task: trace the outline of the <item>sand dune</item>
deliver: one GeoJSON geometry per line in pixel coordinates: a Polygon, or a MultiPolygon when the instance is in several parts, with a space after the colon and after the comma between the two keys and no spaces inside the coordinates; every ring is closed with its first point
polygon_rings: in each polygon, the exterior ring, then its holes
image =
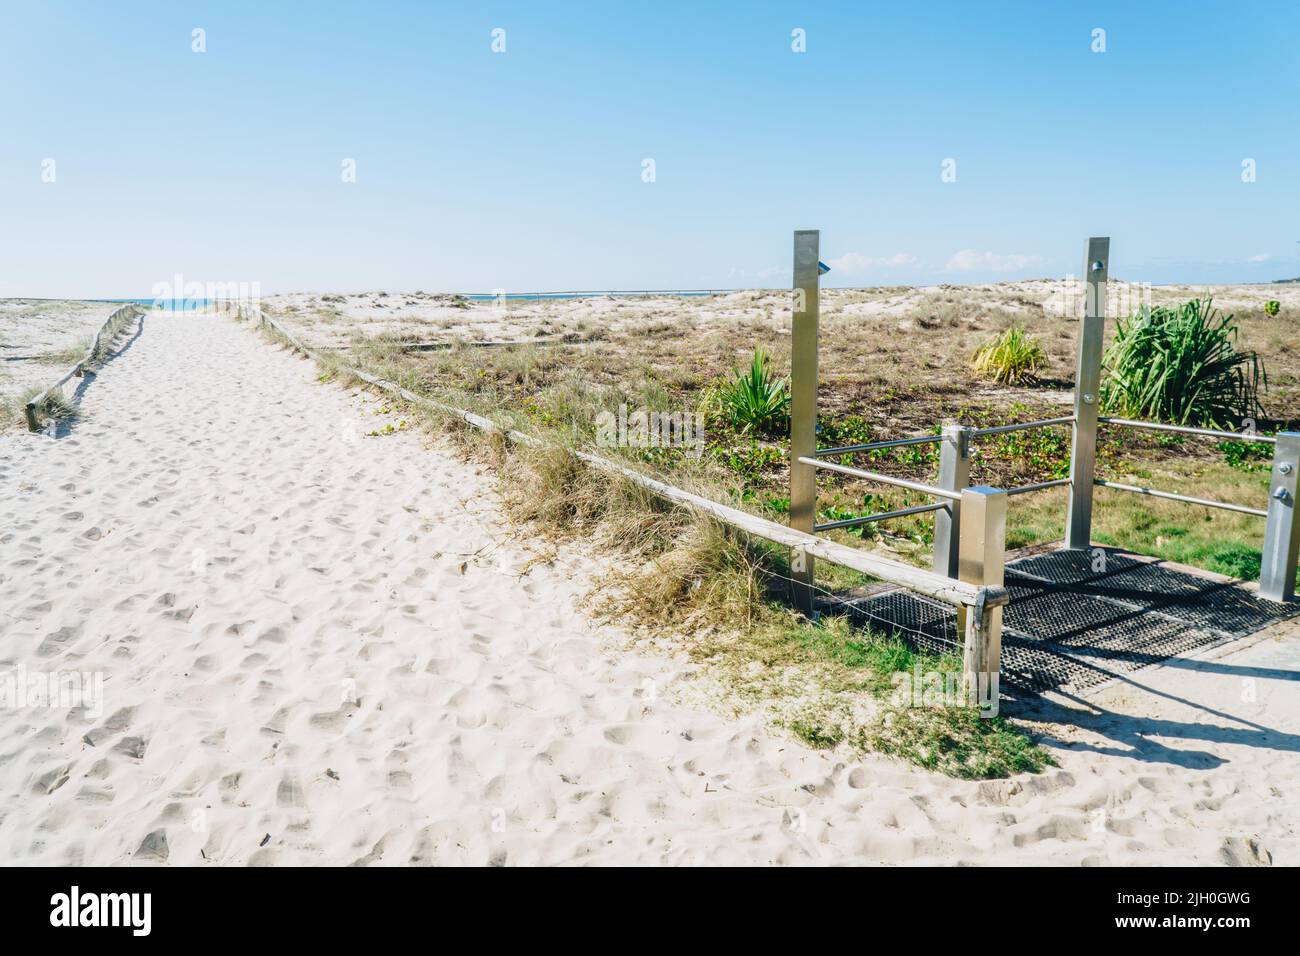
{"type": "Polygon", "coordinates": [[[0,436],[0,671],[102,673],[102,698],[81,706],[0,709],[0,861],[23,864],[243,864],[894,863],[1300,863],[1295,793],[1300,792],[1300,637],[1271,638],[1199,666],[1151,672],[1095,701],[1095,714],[1046,708],[1061,767],[1035,777],[980,783],[951,781],[881,758],[812,751],[747,719],[730,719],[676,702],[694,675],[683,663],[627,651],[624,633],[592,624],[577,607],[599,562],[580,553],[537,563],[527,538],[498,518],[491,477],[408,431],[367,438],[390,421],[378,399],[316,382],[314,367],[221,316],[151,315],[146,332],[86,387],[83,419],[54,439],[17,432],[0,436]]]}
{"type": "Polygon", "coordinates": [[[4,299],[0,301],[0,398],[21,396],[26,390],[49,385],[83,355],[96,332],[118,305],[114,303],[89,301],[4,299]]]}
{"type": "MultiPolygon", "coordinates": [[[[703,296],[648,295],[623,297],[595,296],[533,300],[467,300],[446,294],[377,292],[342,294],[292,293],[268,297],[264,307],[298,331],[311,344],[322,347],[345,347],[359,336],[393,338],[425,342],[542,341],[568,335],[580,340],[596,329],[608,335],[666,322],[695,334],[757,327],[789,331],[789,289],[745,289],[703,296]]],[[[841,319],[858,322],[897,322],[932,297],[961,297],[1012,315],[1035,316],[1039,304],[1049,315],[1076,314],[1081,300],[1077,284],[1061,279],[1042,279],[964,286],[922,286],[821,289],[821,317],[831,325],[841,319]]],[[[1235,311],[1261,310],[1268,299],[1279,300],[1286,316],[1300,309],[1300,284],[1136,287],[1112,276],[1110,315],[1127,315],[1148,293],[1153,304],[1173,305],[1197,296],[1211,296],[1221,309],[1235,311]]]]}

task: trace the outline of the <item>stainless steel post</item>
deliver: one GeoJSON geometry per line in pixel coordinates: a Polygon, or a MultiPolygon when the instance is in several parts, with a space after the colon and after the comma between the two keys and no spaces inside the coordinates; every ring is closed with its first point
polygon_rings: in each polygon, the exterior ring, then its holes
{"type": "MultiPolygon", "coordinates": [[[[816,449],[817,390],[818,382],[819,258],[819,230],[797,230],[794,235],[791,397],[789,522],[792,529],[813,533],[816,514],[816,468],[799,460],[814,457],[816,449]]],[[[796,548],[790,557],[796,604],[809,617],[814,614],[813,556],[796,548]]]]}
{"type": "Polygon", "coordinates": [[[1084,269],[1085,307],[1080,332],[1076,375],[1073,436],[1071,457],[1069,501],[1066,528],[1066,548],[1087,549],[1091,544],[1091,523],[1095,472],[1098,408],[1100,397],[1101,365],[1105,323],[1109,238],[1093,238],[1089,239],[1084,269]]]}
{"type": "MultiPolygon", "coordinates": [[[[937,485],[948,490],[961,491],[968,487],[969,477],[972,428],[949,424],[944,426],[937,485]]],[[[937,573],[953,578],[958,577],[958,568],[960,525],[960,501],[950,501],[947,507],[935,512],[933,569],[937,573]]]]}
{"type": "Polygon", "coordinates": [[[1294,600],[1297,559],[1300,554],[1300,522],[1296,521],[1296,496],[1300,489],[1297,479],[1300,474],[1300,432],[1284,432],[1278,434],[1275,446],[1261,568],[1259,591],[1261,597],[1280,602],[1294,600]]]}
{"type": "MultiPolygon", "coordinates": [[[[962,582],[1004,587],[1005,537],[1007,498],[1005,491],[986,486],[963,489],[962,496],[959,577],[962,582]]],[[[958,615],[959,632],[963,634],[963,680],[976,682],[973,686],[979,687],[981,678],[994,689],[993,703],[996,707],[996,677],[1000,672],[1002,606],[960,609],[958,615]]]]}

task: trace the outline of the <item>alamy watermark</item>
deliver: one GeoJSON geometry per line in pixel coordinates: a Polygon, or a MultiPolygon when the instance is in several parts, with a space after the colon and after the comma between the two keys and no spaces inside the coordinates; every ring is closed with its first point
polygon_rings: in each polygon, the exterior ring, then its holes
{"type": "Polygon", "coordinates": [[[49,920],[50,926],[71,928],[84,927],[116,927],[129,928],[136,937],[148,936],[151,931],[151,893],[145,892],[82,892],[79,886],[74,884],[67,893],[56,893],[50,897],[51,910],[49,920]]]}
{"type": "Polygon", "coordinates": [[[627,404],[621,403],[616,413],[607,410],[596,417],[597,444],[602,447],[653,448],[683,448],[687,457],[700,458],[705,445],[704,416],[699,412],[662,412],[639,409],[629,412],[627,404]]]}
{"type": "Polygon", "coordinates": [[[103,714],[103,672],[54,671],[48,672],[28,671],[24,664],[13,669],[0,671],[0,708],[27,708],[64,709],[84,708],[87,717],[94,719],[103,714]]]}
{"type": "Polygon", "coordinates": [[[912,671],[897,671],[890,677],[893,689],[889,702],[900,707],[921,708],[977,707],[982,717],[997,716],[999,708],[999,674],[995,672],[973,674],[954,671],[926,670],[919,661],[912,671]]]}
{"type": "MultiPolygon", "coordinates": [[[[1053,294],[1043,306],[1049,314],[1069,318],[1077,318],[1085,314],[1085,308],[1092,314],[1101,314],[1101,310],[1094,308],[1094,299],[1101,284],[1088,283],[1072,274],[1066,274],[1060,295],[1053,294]]],[[[1104,284],[1105,296],[1105,314],[1113,316],[1128,316],[1152,305],[1152,284],[1128,282],[1110,279],[1104,284]]]]}
{"type": "Polygon", "coordinates": [[[179,309],[191,309],[200,308],[212,302],[223,301],[250,308],[260,308],[261,287],[259,282],[235,281],[202,282],[186,280],[182,274],[177,273],[171,279],[155,283],[150,290],[154,308],[169,307],[179,309]]]}

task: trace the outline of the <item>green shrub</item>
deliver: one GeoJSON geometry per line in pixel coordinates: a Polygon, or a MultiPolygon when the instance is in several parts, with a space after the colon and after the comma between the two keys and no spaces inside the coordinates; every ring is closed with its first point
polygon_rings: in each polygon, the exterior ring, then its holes
{"type": "Polygon", "coordinates": [[[873,426],[861,415],[851,414],[840,418],[820,421],[818,425],[819,445],[831,447],[870,443],[875,438],[873,426]]]}
{"type": "MultiPolygon", "coordinates": [[[[817,516],[819,522],[831,522],[851,519],[861,516],[864,512],[854,510],[838,505],[832,505],[820,510],[817,516]]],[[[860,538],[865,536],[865,525],[845,526],[845,531],[860,538]]]]}
{"type": "Polygon", "coordinates": [[[741,477],[746,485],[757,485],[763,483],[767,471],[787,464],[787,456],[784,450],[766,445],[762,445],[752,439],[747,447],[725,447],[714,444],[710,446],[710,453],[730,471],[741,477]]]}
{"type": "Polygon", "coordinates": [[[788,419],[790,397],[787,379],[777,379],[768,366],[768,356],[759,346],[755,350],[750,369],[744,373],[734,372],[735,378],[719,390],[718,399],[724,415],[733,428],[742,433],[771,433],[784,425],[788,419]]]}
{"type": "Polygon", "coordinates": [[[1238,351],[1235,346],[1238,328],[1232,315],[1223,316],[1208,300],[1193,300],[1175,309],[1145,306],[1127,320],[1119,321],[1114,339],[1103,360],[1106,376],[1100,394],[1105,411],[1122,417],[1151,419],[1183,425],[1234,428],[1245,418],[1263,416],[1257,395],[1267,382],[1262,363],[1254,351],[1238,351]]]}
{"type": "Polygon", "coordinates": [[[981,347],[974,356],[972,367],[975,373],[1003,384],[1017,384],[1029,377],[1045,363],[1046,355],[1036,339],[1020,327],[1012,326],[981,347]]]}
{"type": "Polygon", "coordinates": [[[1264,307],[1265,314],[1270,317],[1276,317],[1280,312],[1280,302],[1277,300],[1268,300],[1264,307]]]}
{"type": "Polygon", "coordinates": [[[1273,455],[1271,446],[1257,442],[1224,441],[1216,446],[1224,455],[1225,462],[1231,467],[1246,471],[1257,471],[1270,469],[1273,455]]]}

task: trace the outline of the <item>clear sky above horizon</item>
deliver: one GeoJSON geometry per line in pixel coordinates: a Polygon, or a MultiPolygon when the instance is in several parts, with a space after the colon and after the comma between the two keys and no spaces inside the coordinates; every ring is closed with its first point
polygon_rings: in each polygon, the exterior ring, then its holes
{"type": "Polygon", "coordinates": [[[384,289],[451,291],[777,287],[789,285],[792,230],[821,228],[826,286],[963,283],[1078,273],[1087,235],[1112,236],[1111,276],[1137,282],[1253,282],[1300,276],[1300,72],[1295,51],[1300,5],[1292,3],[851,3],[264,3],[227,2],[5,3],[0,37],[0,296],[136,297],[178,274],[191,281],[259,282],[263,293],[384,289]],[[793,30],[804,30],[807,52],[794,52],[793,30]],[[194,53],[194,29],[202,29],[207,52],[194,53]],[[495,29],[504,30],[505,52],[493,52],[495,29]],[[345,160],[355,161],[355,182],[345,182],[345,160]]]}

